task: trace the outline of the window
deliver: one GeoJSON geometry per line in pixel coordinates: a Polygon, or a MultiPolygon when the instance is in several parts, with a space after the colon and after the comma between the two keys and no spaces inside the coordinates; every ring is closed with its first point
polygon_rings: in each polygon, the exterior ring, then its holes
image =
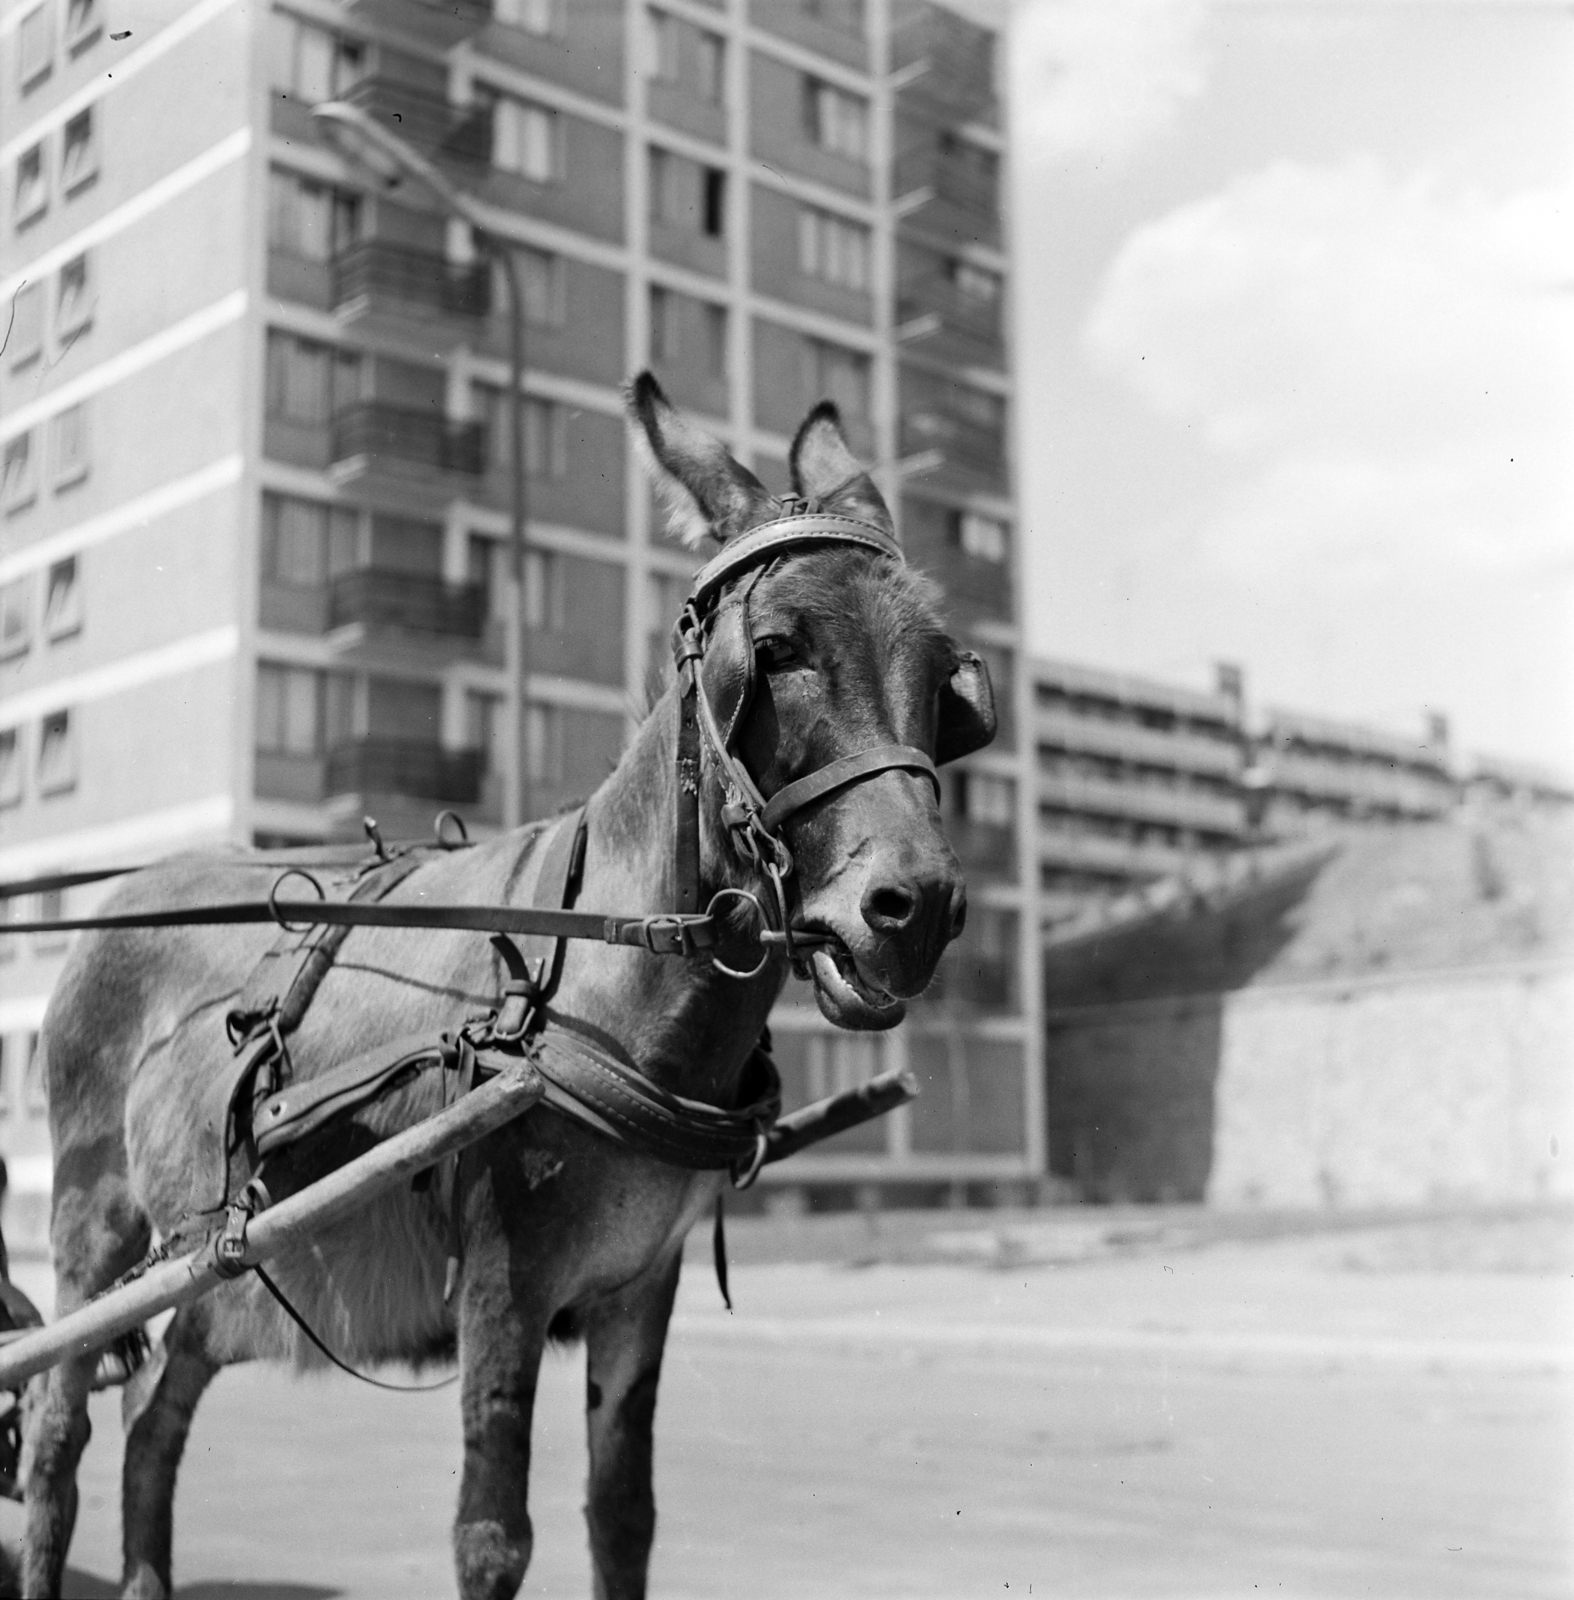
{"type": "Polygon", "coordinates": [[[0,507],[9,513],[22,509],[34,500],[37,490],[37,466],[31,432],[23,432],[5,443],[2,476],[0,480],[0,507]]]}
{"type": "MultiPolygon", "coordinates": [[[[66,894],[64,889],[56,888],[38,892],[34,919],[42,923],[58,923],[66,917],[66,894]]],[[[41,932],[34,937],[34,950],[41,954],[55,953],[65,947],[66,937],[63,933],[41,932]]]]}
{"type": "Polygon", "coordinates": [[[60,411],[50,422],[53,483],[57,490],[80,482],[89,471],[88,428],[85,404],[80,403],[60,411]]]}
{"type": "Polygon", "coordinates": [[[648,71],[652,80],[674,86],[681,82],[681,25],[676,18],[665,12],[652,9],[647,12],[649,59],[648,71]]]}
{"type": "MultiPolygon", "coordinates": [[[[266,662],[258,665],[255,745],[259,753],[310,757],[321,753],[324,747],[328,675],[311,669],[266,662]]],[[[347,688],[349,681],[336,673],[335,677],[347,688]]]]}
{"type": "Polygon", "coordinates": [[[266,404],[268,415],[297,424],[318,425],[328,422],[336,413],[359,398],[360,378],[359,356],[272,330],[268,331],[266,404]]]}
{"type": "Polygon", "coordinates": [[[672,291],[653,285],[649,292],[650,356],[651,362],[668,363],[676,361],[680,347],[679,333],[675,311],[675,297],[672,291]]]}
{"type": "MultiPolygon", "coordinates": [[[[567,471],[566,420],[563,407],[534,395],[524,397],[523,420],[527,474],[534,477],[561,478],[567,471]]],[[[487,385],[475,385],[476,408],[484,420],[490,464],[493,470],[503,470],[509,466],[512,435],[512,420],[506,392],[487,385]]]]}
{"type": "Polygon", "coordinates": [[[725,41],[718,35],[700,29],[698,33],[697,82],[696,87],[700,96],[707,104],[720,105],[725,102],[725,41]]]}
{"type": "Polygon", "coordinates": [[[30,1031],[25,1035],[22,1055],[23,1063],[23,1099],[26,1111],[40,1115],[48,1109],[47,1086],[43,1072],[43,1057],[38,1048],[39,1034],[30,1031]]]}
{"type": "MultiPolygon", "coordinates": [[[[515,246],[515,260],[525,319],[530,325],[546,327],[562,326],[565,318],[564,266],[561,258],[549,252],[531,247],[515,246]]],[[[507,306],[507,287],[498,284],[492,302],[498,306],[507,306]]]]}
{"type": "Polygon", "coordinates": [[[48,73],[53,63],[52,5],[45,4],[37,7],[21,20],[18,30],[18,51],[19,81],[24,91],[32,87],[48,73]]]}
{"type": "Polygon", "coordinates": [[[564,718],[560,707],[533,703],[527,706],[525,716],[525,773],[533,780],[548,783],[562,783],[565,777],[564,740],[564,718]]]}
{"type": "Polygon", "coordinates": [[[43,144],[36,144],[21,154],[17,161],[13,203],[13,223],[19,227],[33,220],[44,212],[47,204],[47,185],[45,173],[43,144]]]}
{"type": "Polygon", "coordinates": [[[32,576],[23,576],[0,588],[0,659],[6,659],[26,651],[31,643],[32,611],[32,576]]]}
{"type": "Polygon", "coordinates": [[[62,345],[85,329],[91,322],[93,307],[89,297],[90,280],[88,256],[84,253],[65,263],[60,270],[58,282],[55,335],[58,342],[62,345]]]}
{"type": "Polygon", "coordinates": [[[480,753],[483,775],[497,774],[504,770],[506,753],[503,747],[503,700],[501,696],[487,692],[471,690],[465,694],[465,746],[480,753]]]}
{"type": "Polygon", "coordinates": [[[652,148],[649,153],[649,185],[651,218],[654,223],[697,231],[710,238],[721,239],[725,233],[726,203],[726,172],[722,169],[704,166],[660,148],[652,148]]]}
{"type": "Polygon", "coordinates": [[[100,35],[101,29],[100,0],[67,0],[65,38],[68,49],[74,52],[85,47],[100,35]]]}
{"type": "Polygon", "coordinates": [[[42,719],[37,764],[37,785],[41,795],[51,795],[67,791],[74,787],[77,779],[77,755],[74,720],[68,711],[62,710],[50,714],[42,719]]]}
{"type": "Polygon", "coordinates": [[[720,169],[707,167],[702,170],[701,230],[706,237],[722,239],[725,232],[726,173],[720,169]]]}
{"type": "Polygon", "coordinates": [[[1013,780],[979,772],[965,772],[959,775],[963,816],[970,821],[990,826],[1009,827],[1014,824],[1016,803],[1015,784],[1013,780]]]}
{"type": "Polygon", "coordinates": [[[503,96],[494,96],[492,164],[499,169],[515,173],[535,183],[550,183],[560,178],[558,114],[548,108],[503,96]]]}
{"type": "Polygon", "coordinates": [[[727,314],[725,307],[707,303],[702,307],[702,324],[704,332],[704,357],[707,374],[712,378],[721,379],[726,378],[728,365],[727,314]]]}
{"type": "Polygon", "coordinates": [[[529,628],[562,633],[566,628],[566,581],[565,565],[561,557],[555,552],[531,548],[526,550],[524,565],[524,622],[529,628]]]}
{"type": "Polygon", "coordinates": [[[511,558],[510,549],[503,541],[471,532],[467,542],[467,581],[480,587],[484,595],[487,617],[503,621],[507,614],[507,586],[509,575],[508,562],[511,558]]]}
{"type": "Polygon", "coordinates": [[[539,37],[550,37],[561,33],[563,25],[560,0],[495,0],[493,15],[495,20],[514,26],[539,37]]]}
{"type": "Polygon", "coordinates": [[[810,140],[828,152],[856,161],[866,161],[868,150],[867,102],[861,98],[812,77],[805,77],[804,82],[804,122],[806,134],[810,140]]]}
{"type": "Polygon", "coordinates": [[[850,418],[867,419],[870,408],[870,365],[868,356],[820,340],[806,339],[804,343],[804,397],[812,404],[825,397],[835,402],[841,411],[850,418]]]}
{"type": "Polygon", "coordinates": [[[356,511],[290,496],[264,494],[261,539],[261,575],[264,581],[292,587],[315,588],[358,564],[359,520],[356,511]]]}
{"type": "Polygon", "coordinates": [[[361,44],[345,39],[289,13],[275,10],[269,14],[270,86],[279,94],[310,104],[339,97],[362,76],[364,53],[361,44]]]}
{"type": "Polygon", "coordinates": [[[326,262],[348,250],[360,237],[361,210],[359,197],[289,171],[274,168],[269,174],[268,246],[311,261],[326,262]]]}
{"type": "Polygon", "coordinates": [[[20,804],[23,792],[23,774],[21,742],[18,729],[12,728],[0,731],[0,808],[20,804]]]}
{"type": "Polygon", "coordinates": [[[799,263],[802,274],[857,292],[867,292],[870,282],[870,234],[866,227],[828,212],[805,206],[799,211],[799,263]]]}
{"type": "Polygon", "coordinates": [[[82,596],[77,557],[69,557],[51,565],[48,569],[45,588],[44,635],[49,640],[63,639],[80,631],[82,624],[82,596]]]}
{"type": "Polygon", "coordinates": [[[87,108],[69,120],[64,125],[61,167],[61,190],[68,194],[97,176],[98,168],[98,153],[93,108],[87,108]]]}
{"type": "Polygon", "coordinates": [[[37,358],[42,351],[44,328],[44,286],[40,283],[24,283],[13,296],[10,324],[10,358],[12,367],[20,367],[37,358]]]}
{"type": "Polygon", "coordinates": [[[964,553],[975,558],[993,563],[1003,563],[1007,559],[1009,547],[1009,530],[1005,523],[997,519],[972,512],[955,513],[955,539],[964,553]]]}

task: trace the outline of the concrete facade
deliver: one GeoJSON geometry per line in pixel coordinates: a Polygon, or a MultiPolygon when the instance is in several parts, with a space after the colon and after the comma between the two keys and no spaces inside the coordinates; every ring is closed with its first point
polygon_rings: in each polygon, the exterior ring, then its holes
{"type": "MultiPolygon", "coordinates": [[[[440,165],[515,250],[526,304],[529,676],[520,731],[528,815],[584,794],[610,767],[663,669],[665,635],[694,562],[661,529],[623,427],[618,384],[647,363],[779,492],[792,429],[829,392],[875,467],[914,554],[954,595],[956,624],[994,668],[1003,738],[947,778],[947,801],[974,895],[968,936],[906,1028],[876,1041],[827,1035],[805,991],[791,991],[773,1024],[791,1098],[909,1061],[962,1116],[889,1118],[878,1138],[794,1163],[793,1179],[1014,1178],[1042,1167],[1033,887],[1018,880],[1031,818],[1022,711],[997,63],[991,31],[935,5],[592,1],[440,7],[413,0],[168,1],[117,11],[117,0],[10,0],[0,12],[0,297],[22,311],[0,368],[0,878],[149,857],[201,842],[291,843],[354,835],[369,811],[390,836],[424,833],[444,806],[482,833],[506,821],[507,349],[503,288],[468,234],[413,188],[381,185],[325,139],[309,108],[323,98],[348,98],[440,165]],[[976,180],[957,203],[958,163],[976,180]]],[[[0,1148],[34,1186],[48,1167],[43,1119],[25,1067],[65,942],[45,938],[0,950],[0,1148]]],[[[48,897],[43,916],[88,911],[96,890],[48,897]]]]}

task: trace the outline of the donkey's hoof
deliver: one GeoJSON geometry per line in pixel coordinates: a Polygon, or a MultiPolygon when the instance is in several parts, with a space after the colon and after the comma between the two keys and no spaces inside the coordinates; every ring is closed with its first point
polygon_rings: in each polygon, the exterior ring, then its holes
{"type": "Polygon", "coordinates": [[[512,1600],[523,1580],[530,1556],[531,1540],[527,1530],[522,1539],[511,1537],[499,1521],[479,1520],[456,1525],[453,1538],[458,1589],[461,1600],[512,1600]]]}

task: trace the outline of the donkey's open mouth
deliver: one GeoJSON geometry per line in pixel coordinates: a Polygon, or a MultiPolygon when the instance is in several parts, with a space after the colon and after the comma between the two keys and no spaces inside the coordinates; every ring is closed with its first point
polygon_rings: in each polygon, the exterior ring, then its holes
{"type": "Polygon", "coordinates": [[[905,1015],[905,1001],[891,993],[862,968],[848,945],[828,929],[804,929],[821,941],[809,956],[810,973],[818,1004],[828,1019],[844,1027],[879,1029],[894,1026],[905,1015]]]}

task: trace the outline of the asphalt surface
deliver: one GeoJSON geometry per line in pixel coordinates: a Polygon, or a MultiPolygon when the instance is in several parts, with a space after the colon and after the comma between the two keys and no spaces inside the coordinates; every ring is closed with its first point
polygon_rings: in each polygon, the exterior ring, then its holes
{"type": "MultiPolygon", "coordinates": [[[[698,1251],[685,1275],[658,1412],[658,1534],[651,1594],[669,1597],[1167,1597],[1565,1597],[1574,1592],[1574,1261],[1568,1216],[1240,1229],[1192,1215],[1055,1213],[1005,1221],[936,1217],[735,1227],[734,1316],[725,1313],[698,1251]]],[[[197,1417],[177,1504],[176,1575],[181,1600],[404,1600],[453,1593],[447,1546],[459,1458],[455,1393],[388,1396],[341,1379],[238,1368],[219,1377],[197,1417]]],[[[532,1506],[538,1539],[526,1595],[583,1596],[590,1591],[582,1525],[581,1361],[567,1352],[549,1358],[538,1405],[532,1506]]],[[[119,1397],[96,1397],[68,1594],[110,1596],[118,1569],[119,1397]]],[[[16,1540],[20,1512],[3,1505],[0,1538],[16,1540]]],[[[39,1266],[23,1265],[17,1277],[44,1296],[39,1266]]]]}

